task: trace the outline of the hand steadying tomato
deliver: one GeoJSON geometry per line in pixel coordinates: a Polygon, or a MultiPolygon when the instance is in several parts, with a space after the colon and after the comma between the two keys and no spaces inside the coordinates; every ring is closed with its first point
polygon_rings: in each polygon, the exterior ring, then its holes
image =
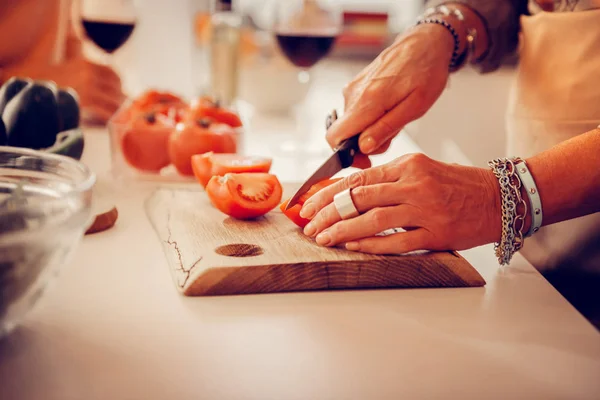
{"type": "Polygon", "coordinates": [[[340,180],[342,178],[335,178],[333,179],[327,179],[320,182],[314,185],[305,193],[299,198],[297,203],[294,206],[287,210],[285,210],[290,199],[286,200],[285,202],[280,205],[280,210],[293,222],[300,227],[304,228],[311,220],[300,217],[299,213],[304,203],[305,202],[316,193],[322,189],[340,180]]]}
{"type": "Polygon", "coordinates": [[[189,111],[188,109],[186,120],[195,120],[208,118],[220,123],[226,124],[234,128],[241,127],[242,123],[237,113],[229,109],[220,106],[220,104],[208,97],[200,97],[192,101],[189,111]]]}
{"type": "Polygon", "coordinates": [[[222,212],[234,218],[244,220],[257,218],[266,214],[273,209],[280,203],[283,191],[280,183],[275,175],[264,173],[241,173],[233,174],[229,173],[222,176],[213,176],[210,180],[206,188],[207,194],[212,204],[222,212]]]}
{"type": "Polygon", "coordinates": [[[259,173],[268,173],[272,164],[272,159],[264,157],[246,156],[235,154],[221,154],[210,152],[208,153],[195,155],[191,157],[192,168],[195,176],[201,185],[205,188],[212,176],[222,176],[228,173],[248,173],[252,172],[259,173]]]}
{"type": "Polygon", "coordinates": [[[218,153],[235,153],[237,149],[235,138],[237,133],[230,126],[223,124],[216,124],[209,120],[205,119],[177,124],[175,131],[170,138],[168,146],[168,151],[172,163],[181,175],[192,176],[193,172],[191,161],[193,155],[211,152],[218,153]]]}
{"type": "Polygon", "coordinates": [[[157,172],[170,163],[170,159],[168,149],[169,138],[173,132],[173,126],[167,122],[160,120],[154,112],[146,115],[138,115],[133,121],[124,131],[120,141],[122,154],[127,163],[140,170],[151,172],[157,172]]]}

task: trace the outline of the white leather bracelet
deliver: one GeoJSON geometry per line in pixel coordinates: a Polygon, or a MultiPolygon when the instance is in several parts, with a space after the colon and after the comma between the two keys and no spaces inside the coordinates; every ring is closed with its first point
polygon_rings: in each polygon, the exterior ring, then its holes
{"type": "Polygon", "coordinates": [[[543,217],[542,205],[540,195],[534,180],[527,166],[525,161],[522,160],[515,164],[516,171],[526,192],[530,202],[532,219],[531,226],[525,237],[529,237],[538,231],[542,225],[543,217]]]}

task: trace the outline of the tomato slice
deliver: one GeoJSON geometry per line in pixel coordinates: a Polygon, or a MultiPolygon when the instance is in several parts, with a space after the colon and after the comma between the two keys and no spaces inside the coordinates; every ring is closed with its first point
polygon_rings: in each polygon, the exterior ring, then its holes
{"type": "Polygon", "coordinates": [[[235,174],[229,173],[222,176],[213,176],[210,180],[206,188],[207,193],[210,200],[213,205],[222,212],[234,218],[244,220],[257,218],[264,215],[273,209],[280,203],[283,191],[280,183],[275,175],[266,173],[241,173],[235,174]]]}
{"type": "Polygon", "coordinates": [[[168,152],[168,143],[174,128],[167,123],[162,122],[156,115],[151,113],[137,118],[124,130],[120,140],[121,150],[124,158],[128,164],[137,169],[150,172],[157,172],[170,163],[170,158],[168,152]]]}
{"type": "Polygon", "coordinates": [[[300,196],[297,203],[294,206],[287,210],[285,210],[290,199],[286,200],[285,202],[280,205],[280,210],[294,223],[303,229],[311,220],[303,218],[299,214],[301,209],[304,203],[311,197],[319,191],[324,188],[342,179],[343,178],[334,178],[332,179],[326,179],[319,182],[311,187],[307,192],[300,196]]]}
{"type": "Polygon", "coordinates": [[[236,154],[218,153],[210,152],[192,156],[191,162],[194,174],[201,185],[205,187],[212,176],[222,176],[228,173],[268,173],[272,164],[272,159],[267,157],[245,156],[236,154]]]}

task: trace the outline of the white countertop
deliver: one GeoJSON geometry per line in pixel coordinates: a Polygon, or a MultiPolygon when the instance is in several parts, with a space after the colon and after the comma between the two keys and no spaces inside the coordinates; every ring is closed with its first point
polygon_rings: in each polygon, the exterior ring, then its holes
{"type": "MultiPolygon", "coordinates": [[[[600,399],[600,334],[519,255],[511,267],[498,269],[491,244],[462,253],[488,282],[483,288],[375,290],[187,298],[180,295],[173,284],[161,246],[145,214],[142,203],[153,190],[151,184],[117,184],[115,199],[120,215],[117,225],[109,231],[85,237],[71,262],[66,265],[50,290],[20,328],[0,345],[0,400],[208,399],[510,399],[600,399]]],[[[278,133],[290,129],[290,119],[259,116],[253,117],[246,143],[247,151],[270,155],[278,133]]],[[[98,173],[100,183],[107,182],[109,163],[107,133],[102,130],[87,130],[84,161],[98,173]]],[[[273,171],[283,180],[301,180],[315,164],[275,157],[273,171]]],[[[419,148],[405,135],[399,136],[389,153],[377,159],[378,164],[419,148]]],[[[342,110],[338,92],[325,85],[311,97],[342,110]]],[[[346,78],[341,76],[329,84],[336,86],[346,78]]]]}

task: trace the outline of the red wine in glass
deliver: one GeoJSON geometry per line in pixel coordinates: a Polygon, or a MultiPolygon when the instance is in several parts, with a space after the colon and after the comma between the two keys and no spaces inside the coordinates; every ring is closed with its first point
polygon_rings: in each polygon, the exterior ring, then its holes
{"type": "Polygon", "coordinates": [[[276,33],[277,43],[288,60],[298,67],[308,69],[314,65],[331,51],[335,42],[336,37],[331,35],[309,35],[281,33],[276,33]]]}
{"type": "Polygon", "coordinates": [[[82,22],[87,37],[95,43],[95,44],[106,52],[112,54],[126,42],[130,37],[135,26],[134,22],[127,23],[86,19],[84,18],[82,22]]]}

